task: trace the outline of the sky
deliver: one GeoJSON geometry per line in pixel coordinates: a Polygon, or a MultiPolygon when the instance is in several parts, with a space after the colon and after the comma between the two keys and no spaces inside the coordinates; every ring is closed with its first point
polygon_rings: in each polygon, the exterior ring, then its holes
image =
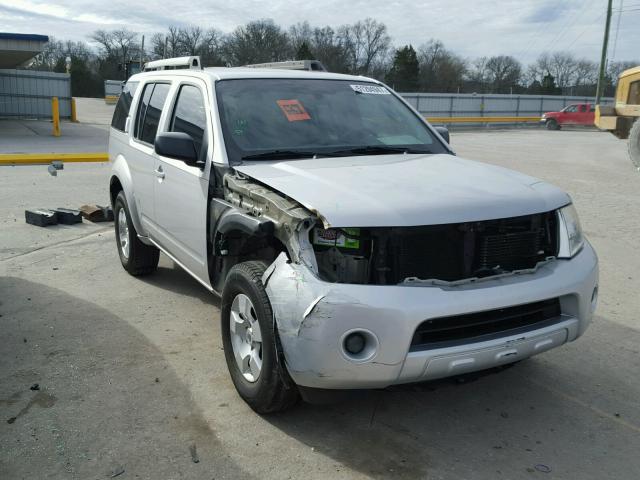
{"type": "MultiPolygon", "coordinates": [[[[470,60],[479,56],[512,55],[524,63],[532,62],[541,52],[566,51],[597,62],[600,57],[606,10],[606,0],[313,0],[309,1],[279,0],[198,0],[194,3],[183,0],[148,1],[144,0],[0,0],[0,32],[48,34],[62,40],[89,40],[90,33],[98,29],[114,29],[122,27],[146,35],[165,30],[169,26],[197,25],[206,28],[214,27],[224,32],[230,32],[237,26],[252,20],[268,18],[285,27],[306,20],[313,26],[337,26],[371,17],[386,24],[395,47],[410,44],[417,47],[432,38],[441,40],[447,48],[470,60]]],[[[613,0],[614,8],[609,54],[610,60],[634,60],[640,57],[640,0],[613,0]],[[620,16],[617,12],[622,4],[624,13],[620,16]]]]}

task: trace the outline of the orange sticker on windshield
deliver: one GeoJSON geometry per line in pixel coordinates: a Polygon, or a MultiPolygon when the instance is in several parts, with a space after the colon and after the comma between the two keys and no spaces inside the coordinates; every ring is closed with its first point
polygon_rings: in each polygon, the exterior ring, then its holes
{"type": "Polygon", "coordinates": [[[308,120],[312,119],[311,118],[304,108],[300,101],[296,100],[278,100],[277,103],[280,108],[283,112],[289,122],[308,120]]]}

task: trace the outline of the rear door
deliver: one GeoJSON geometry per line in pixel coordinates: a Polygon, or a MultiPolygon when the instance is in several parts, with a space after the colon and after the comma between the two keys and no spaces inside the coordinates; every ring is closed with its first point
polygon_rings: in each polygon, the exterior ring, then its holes
{"type": "Polygon", "coordinates": [[[204,81],[193,78],[177,83],[171,96],[164,131],[183,132],[191,136],[199,153],[200,166],[189,166],[180,160],[161,156],[157,157],[156,171],[160,173],[154,185],[154,194],[157,223],[157,240],[163,248],[172,254],[187,270],[204,284],[210,288],[207,264],[207,217],[207,204],[209,184],[209,170],[208,153],[211,142],[210,96],[204,81]]]}
{"type": "Polygon", "coordinates": [[[147,233],[153,235],[155,228],[155,209],[153,193],[156,175],[154,171],[156,162],[156,155],[154,151],[154,143],[164,106],[171,86],[169,82],[152,82],[144,84],[137,109],[137,113],[133,121],[133,133],[131,141],[132,151],[131,158],[128,159],[135,191],[135,199],[141,221],[147,233]]]}
{"type": "Polygon", "coordinates": [[[589,104],[581,104],[578,108],[578,118],[577,123],[581,125],[593,125],[595,117],[594,116],[594,112],[589,104]]]}

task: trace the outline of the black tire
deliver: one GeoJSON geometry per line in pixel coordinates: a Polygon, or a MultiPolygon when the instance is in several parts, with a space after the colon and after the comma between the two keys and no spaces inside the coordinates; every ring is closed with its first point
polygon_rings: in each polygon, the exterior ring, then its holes
{"type": "Polygon", "coordinates": [[[560,130],[560,126],[556,120],[554,119],[550,119],[546,121],[546,128],[549,130],[560,130]]]}
{"type": "Polygon", "coordinates": [[[286,366],[278,364],[276,345],[276,334],[274,330],[273,313],[267,294],[261,280],[266,267],[265,262],[255,261],[248,261],[235,265],[229,272],[223,289],[221,307],[221,328],[225,357],[231,378],[238,393],[253,410],[260,414],[279,412],[294,406],[299,397],[297,388],[286,372],[286,366]],[[240,294],[246,295],[253,305],[262,336],[262,366],[257,379],[253,382],[248,381],[240,370],[236,361],[231,340],[230,323],[233,300],[240,294]]]}
{"type": "Polygon", "coordinates": [[[128,273],[134,276],[140,276],[149,274],[153,272],[157,269],[159,258],[159,250],[154,246],[150,246],[145,244],[139,240],[134,226],[132,222],[126,199],[123,190],[118,193],[114,205],[114,220],[116,241],[118,252],[122,265],[128,273]],[[124,253],[120,238],[120,230],[119,221],[120,211],[123,211],[126,218],[129,248],[128,256],[124,253]]]}
{"type": "Polygon", "coordinates": [[[629,156],[631,160],[636,168],[640,169],[640,119],[636,119],[634,123],[631,128],[628,139],[628,150],[629,156]]]}

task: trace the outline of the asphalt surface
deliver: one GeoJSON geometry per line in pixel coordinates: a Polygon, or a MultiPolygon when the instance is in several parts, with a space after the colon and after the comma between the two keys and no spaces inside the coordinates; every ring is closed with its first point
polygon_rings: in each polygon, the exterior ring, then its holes
{"type": "Polygon", "coordinates": [[[218,300],[163,255],[157,273],[141,280],[128,276],[119,263],[111,224],[40,228],[24,225],[23,209],[28,206],[74,206],[107,201],[108,165],[69,165],[56,179],[47,175],[45,167],[0,167],[0,479],[41,478],[64,479],[135,478],[154,479],[289,478],[572,479],[640,479],[640,380],[637,374],[640,364],[640,296],[640,255],[636,252],[640,231],[640,177],[626,157],[626,144],[607,134],[591,131],[508,130],[502,131],[453,133],[452,142],[459,155],[513,168],[548,180],[568,190],[575,200],[586,233],[601,257],[601,302],[593,325],[580,340],[501,371],[469,378],[371,391],[356,399],[329,406],[300,405],[286,414],[258,417],[237,397],[227,373],[220,336],[218,300]]]}

